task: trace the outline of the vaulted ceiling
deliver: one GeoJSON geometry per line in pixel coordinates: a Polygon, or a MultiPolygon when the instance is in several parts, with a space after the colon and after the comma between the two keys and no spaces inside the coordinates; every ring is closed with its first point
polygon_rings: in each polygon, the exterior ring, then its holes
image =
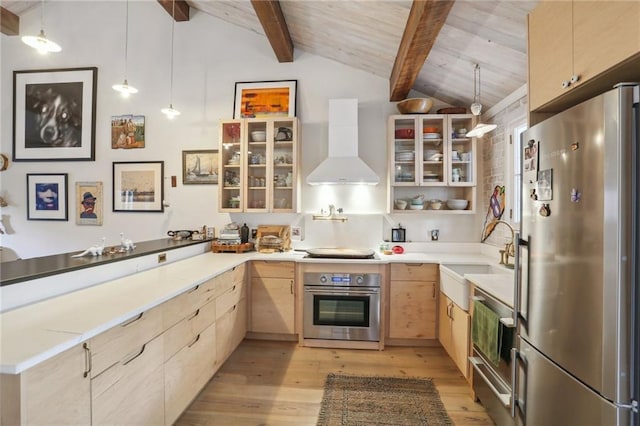
{"type": "MultiPolygon", "coordinates": [[[[452,105],[467,106],[473,101],[474,64],[479,63],[481,74],[481,100],[486,110],[525,84],[527,76],[526,37],[526,16],[539,0],[383,0],[175,0],[175,20],[186,21],[195,13],[204,13],[265,36],[265,41],[274,51],[273,60],[283,62],[294,61],[298,50],[316,54],[390,80],[390,100],[401,100],[408,96],[411,89],[422,94],[434,97],[452,105]]],[[[18,16],[41,3],[37,0],[2,0],[2,32],[8,34],[6,27],[13,20],[11,13],[18,16]]],[[[170,14],[173,9],[173,0],[157,0],[170,14]]]]}

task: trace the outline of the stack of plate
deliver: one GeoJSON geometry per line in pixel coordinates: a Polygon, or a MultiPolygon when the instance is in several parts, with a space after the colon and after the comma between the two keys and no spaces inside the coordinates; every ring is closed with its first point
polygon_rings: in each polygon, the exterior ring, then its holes
{"type": "Polygon", "coordinates": [[[423,139],[439,139],[442,137],[441,134],[442,133],[424,133],[423,135],[423,139]]]}
{"type": "Polygon", "coordinates": [[[428,182],[436,182],[440,180],[438,174],[433,172],[425,172],[423,176],[423,181],[428,182]]]}
{"type": "Polygon", "coordinates": [[[399,151],[395,153],[395,157],[396,161],[414,161],[415,157],[415,152],[413,151],[399,151]]]}
{"type": "Polygon", "coordinates": [[[429,149],[424,151],[424,156],[423,160],[426,161],[442,161],[442,154],[437,150],[433,150],[429,149]]]}

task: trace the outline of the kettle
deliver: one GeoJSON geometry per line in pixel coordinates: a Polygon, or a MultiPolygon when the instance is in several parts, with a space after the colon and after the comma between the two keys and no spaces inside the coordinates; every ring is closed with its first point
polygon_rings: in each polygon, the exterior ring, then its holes
{"type": "Polygon", "coordinates": [[[276,142],[277,141],[291,141],[292,139],[292,131],[290,128],[284,127],[279,127],[275,137],[276,142]]]}

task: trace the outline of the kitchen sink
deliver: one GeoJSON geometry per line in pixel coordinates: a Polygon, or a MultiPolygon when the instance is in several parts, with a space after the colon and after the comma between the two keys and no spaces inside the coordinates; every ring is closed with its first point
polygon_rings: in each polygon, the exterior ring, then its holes
{"type": "Polygon", "coordinates": [[[462,309],[466,311],[469,309],[469,283],[464,276],[466,274],[508,274],[513,273],[508,269],[497,265],[483,264],[440,264],[440,287],[441,291],[462,309]]]}

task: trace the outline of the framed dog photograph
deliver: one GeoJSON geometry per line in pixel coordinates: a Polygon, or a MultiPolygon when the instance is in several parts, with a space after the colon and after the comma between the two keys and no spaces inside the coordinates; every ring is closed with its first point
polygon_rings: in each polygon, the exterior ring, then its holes
{"type": "Polygon", "coordinates": [[[293,117],[296,117],[296,102],[297,80],[283,80],[279,81],[247,82],[235,82],[234,110],[233,119],[245,118],[293,117]]]}
{"type": "Polygon", "coordinates": [[[218,150],[194,150],[190,151],[182,151],[182,158],[183,184],[218,184],[218,150]]]}
{"type": "Polygon", "coordinates": [[[104,203],[103,190],[103,186],[102,182],[76,182],[76,224],[81,225],[92,225],[101,226],[103,223],[103,207],[104,203]]]}
{"type": "Polygon", "coordinates": [[[163,203],[164,195],[164,161],[150,161],[146,162],[113,162],[113,212],[164,212],[164,207],[163,203]]]}
{"type": "Polygon", "coordinates": [[[111,145],[112,149],[120,149],[145,148],[145,116],[141,115],[121,115],[119,116],[112,116],[111,123],[111,145]]]}
{"type": "Polygon", "coordinates": [[[35,174],[27,174],[27,220],[49,220],[68,221],[67,183],[68,174],[35,174]]]}
{"type": "Polygon", "coordinates": [[[13,107],[14,126],[13,131],[13,161],[95,161],[95,124],[97,81],[97,67],[83,68],[13,71],[13,86],[14,90],[13,107]]]}

